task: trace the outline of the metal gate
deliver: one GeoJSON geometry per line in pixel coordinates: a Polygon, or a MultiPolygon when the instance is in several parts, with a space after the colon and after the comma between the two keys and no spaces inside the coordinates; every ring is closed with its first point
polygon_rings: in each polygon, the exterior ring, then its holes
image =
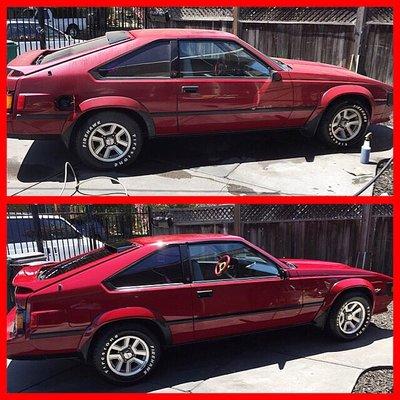
{"type": "Polygon", "coordinates": [[[150,210],[148,206],[140,205],[131,206],[115,205],[96,206],[80,205],[31,205],[27,206],[15,205],[8,208],[7,217],[7,255],[9,259],[19,259],[23,257],[43,257],[50,261],[60,261],[81,254],[99,247],[105,242],[142,236],[150,234],[150,210]]]}
{"type": "Polygon", "coordinates": [[[28,7],[24,8],[7,8],[7,39],[17,43],[19,54],[27,51],[41,49],[55,49],[104,35],[106,31],[138,29],[147,28],[147,15],[146,8],[142,7],[52,7],[45,8],[40,7],[28,7]]]}

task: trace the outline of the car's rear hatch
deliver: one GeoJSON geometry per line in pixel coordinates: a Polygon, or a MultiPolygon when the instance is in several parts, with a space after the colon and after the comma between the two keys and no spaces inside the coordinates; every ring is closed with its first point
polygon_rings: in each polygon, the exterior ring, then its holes
{"type": "Polygon", "coordinates": [[[135,249],[140,246],[131,242],[118,243],[118,247],[114,244],[108,244],[101,248],[82,255],[77,256],[60,262],[56,262],[38,265],[28,265],[21,268],[14,278],[12,283],[15,288],[15,303],[21,307],[25,307],[26,301],[31,294],[71,276],[93,267],[101,263],[108,261],[113,258],[120,255],[121,252],[129,251],[135,249]]]}

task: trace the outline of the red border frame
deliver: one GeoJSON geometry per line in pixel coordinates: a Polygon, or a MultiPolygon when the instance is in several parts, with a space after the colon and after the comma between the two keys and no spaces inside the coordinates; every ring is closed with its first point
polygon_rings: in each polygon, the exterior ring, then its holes
{"type": "MultiPolygon", "coordinates": [[[[163,204],[192,203],[201,203],[280,204],[393,204],[398,203],[398,191],[396,186],[393,197],[309,196],[155,196],[109,197],[90,196],[90,204],[117,203],[126,204],[133,203],[163,204]]],[[[0,208],[3,219],[6,214],[6,204],[29,204],[36,203],[83,204],[89,201],[87,197],[28,196],[14,197],[7,197],[6,186],[7,179],[6,148],[6,122],[5,113],[6,105],[3,101],[3,116],[0,120],[1,131],[3,135],[2,144],[0,148],[0,158],[3,162],[3,167],[0,171],[1,189],[0,196],[0,208]]],[[[132,1],[115,0],[113,6],[193,6],[265,6],[270,5],[261,0],[251,0],[246,2],[242,0],[231,1],[223,0],[216,1],[186,0],[174,1],[162,0],[156,1],[142,0],[132,1]]],[[[248,397],[260,399],[273,396],[282,399],[289,399],[293,396],[300,399],[313,397],[335,399],[342,399],[354,396],[358,398],[365,398],[371,396],[367,394],[267,394],[228,394],[231,396],[243,398],[248,397]]],[[[400,4],[395,0],[355,0],[351,6],[388,7],[394,7],[394,48],[398,48],[400,32],[397,22],[400,8],[400,4]]],[[[328,3],[323,0],[275,0],[272,5],[286,7],[300,6],[343,7],[349,6],[349,0],[332,0],[328,3]]],[[[81,399],[107,399],[110,394],[65,394],[26,394],[22,397],[46,399],[51,398],[68,399],[72,396],[81,399]]],[[[6,0],[0,7],[0,20],[6,20],[6,7],[41,6],[49,6],[49,1],[6,0]]],[[[106,0],[92,1],[83,0],[79,1],[51,0],[51,6],[108,6],[111,2],[106,0]]],[[[385,395],[376,394],[375,396],[393,399],[395,395],[399,395],[398,382],[400,374],[397,370],[399,358],[399,352],[395,349],[399,344],[398,336],[394,334],[394,393],[385,395]]],[[[398,214],[396,204],[394,212],[394,271],[396,271],[400,249],[400,218],[398,214]]],[[[1,344],[0,348],[2,359],[6,358],[5,344],[6,308],[5,286],[3,286],[1,301],[2,308],[0,324],[3,328],[1,344]]],[[[7,393],[6,380],[6,367],[0,373],[0,393],[6,398],[21,398],[21,394],[7,393]]],[[[0,224],[0,242],[4,250],[6,242],[6,231],[5,224],[0,224]]],[[[399,302],[400,292],[397,287],[400,280],[394,273],[396,283],[394,289],[395,304],[399,302]]],[[[138,397],[160,396],[174,398],[176,394],[134,394],[138,397]]],[[[2,281],[6,283],[5,253],[2,252],[2,281]]],[[[6,65],[6,47],[1,46],[2,67],[4,72],[6,65]]],[[[1,24],[0,29],[0,43],[4,43],[6,36],[5,24],[1,24]]],[[[194,394],[199,398],[223,397],[225,394],[194,394]]],[[[6,83],[5,74],[1,74],[1,91],[6,92],[6,83]]],[[[394,106],[395,121],[398,114],[399,103],[395,95],[394,106]]],[[[400,50],[394,53],[394,65],[397,65],[400,57],[400,50]]],[[[394,179],[396,183],[399,173],[399,166],[395,164],[394,171],[394,179]]],[[[394,67],[394,77],[395,87],[399,86],[397,71],[394,67]]],[[[398,136],[394,135],[394,149],[400,145],[398,136]]],[[[119,396],[133,396],[131,393],[112,394],[119,396]]],[[[397,320],[397,310],[395,306],[395,323],[397,320]]]]}

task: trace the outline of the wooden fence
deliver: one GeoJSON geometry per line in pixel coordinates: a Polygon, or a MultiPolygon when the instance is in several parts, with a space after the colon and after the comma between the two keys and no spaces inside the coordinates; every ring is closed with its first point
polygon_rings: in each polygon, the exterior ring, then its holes
{"type": "Polygon", "coordinates": [[[240,235],[278,257],[295,258],[305,258],[335,261],[392,275],[392,233],[393,227],[391,206],[351,205],[346,206],[324,205],[314,205],[284,206],[280,205],[260,206],[235,206],[197,207],[190,209],[172,209],[160,213],[154,212],[154,215],[170,217],[171,226],[153,226],[153,234],[184,233],[220,233],[240,235]],[[253,207],[253,216],[249,216],[248,207],[253,207]],[[223,214],[218,217],[218,211],[223,214]],[[291,207],[290,213],[286,210],[291,207]],[[242,208],[247,207],[247,211],[242,208]],[[213,216],[209,217],[210,212],[213,216]]]}
{"type": "MultiPolygon", "coordinates": [[[[239,17],[237,28],[237,34],[243,39],[264,53],[272,57],[277,57],[299,59],[322,62],[345,67],[352,70],[356,69],[359,52],[357,39],[359,32],[355,17],[333,21],[325,20],[320,22],[303,20],[277,21],[267,21],[260,18],[254,22],[239,17]]],[[[363,73],[373,78],[389,83],[393,82],[393,24],[384,18],[380,19],[369,17],[362,28],[365,39],[362,46],[365,50],[363,65],[363,73]]],[[[167,27],[213,29],[233,32],[232,18],[220,18],[216,15],[205,14],[200,19],[193,8],[193,18],[187,13],[183,16],[179,13],[175,13],[168,22],[154,21],[149,22],[150,27],[167,27]]],[[[388,14],[390,9],[383,9],[388,14]]]]}

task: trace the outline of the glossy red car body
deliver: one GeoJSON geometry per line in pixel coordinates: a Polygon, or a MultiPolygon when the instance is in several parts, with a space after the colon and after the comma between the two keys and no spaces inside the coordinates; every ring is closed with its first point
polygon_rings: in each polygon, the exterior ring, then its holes
{"type": "Polygon", "coordinates": [[[295,60],[283,60],[293,68],[286,71],[277,61],[266,56],[234,35],[225,32],[205,30],[160,29],[132,30],[129,39],[85,54],[35,66],[35,60],[45,51],[36,51],[23,54],[8,64],[7,91],[13,96],[12,105],[8,112],[8,136],[22,139],[60,137],[69,145],[79,121],[90,113],[101,110],[115,109],[124,110],[137,120],[148,137],[194,133],[211,133],[289,128],[302,128],[310,137],[315,133],[324,110],[334,101],[346,96],[364,101],[370,111],[370,122],[377,123],[389,120],[392,109],[391,101],[393,90],[391,86],[340,67],[314,62],[295,60]],[[279,72],[281,80],[241,77],[181,78],[173,65],[170,78],[134,79],[99,79],[90,71],[106,62],[160,39],[175,41],[186,39],[216,39],[236,42],[275,71],[279,72]],[[71,100],[71,109],[61,110],[58,104],[63,96],[71,100]],[[181,86],[194,85],[199,87],[198,93],[184,93],[181,86]]]}
{"type": "Polygon", "coordinates": [[[370,301],[372,313],[384,312],[392,299],[392,278],[378,273],[354,268],[339,263],[308,260],[278,260],[240,237],[221,235],[192,235],[158,236],[134,239],[135,247],[114,253],[101,260],[86,264],[52,278],[43,280],[38,279],[38,273],[43,266],[27,266],[19,272],[12,283],[16,286],[16,304],[25,319],[23,331],[15,331],[16,307],[9,312],[7,325],[8,335],[7,341],[8,357],[14,359],[80,354],[86,360],[97,334],[105,327],[120,321],[137,321],[154,331],[164,345],[168,345],[221,337],[255,331],[312,323],[323,326],[327,314],[335,299],[347,291],[355,289],[364,293],[370,301]],[[275,276],[215,281],[193,281],[187,248],[191,243],[229,242],[240,243],[274,262],[281,270],[280,276],[275,276]],[[180,245],[183,278],[181,283],[134,287],[123,289],[110,288],[106,281],[113,275],[161,248],[172,245],[180,245]],[[198,291],[213,291],[213,297],[199,298],[198,291]]]}

